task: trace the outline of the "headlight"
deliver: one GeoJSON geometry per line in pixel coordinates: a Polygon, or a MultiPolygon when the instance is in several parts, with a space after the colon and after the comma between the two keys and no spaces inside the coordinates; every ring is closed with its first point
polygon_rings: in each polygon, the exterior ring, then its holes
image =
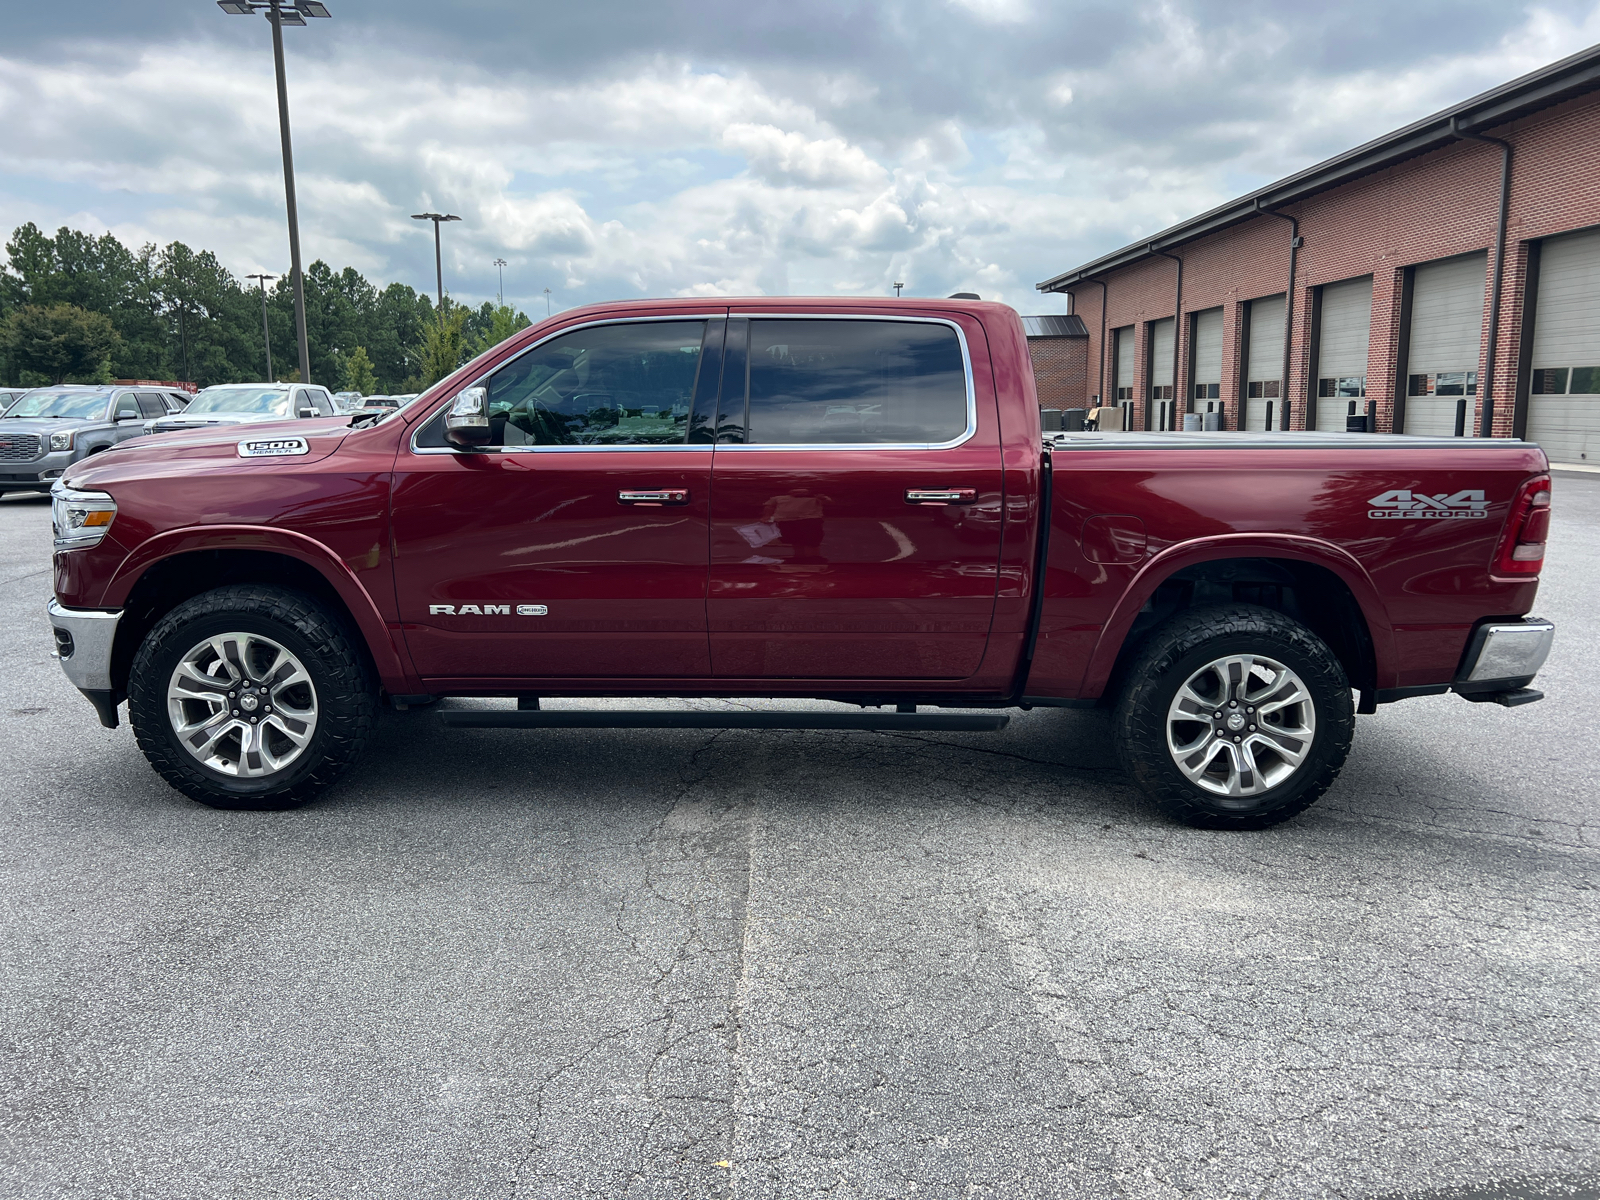
{"type": "Polygon", "coordinates": [[[115,519],[118,507],[110,494],[73,489],[58,482],[52,488],[52,521],[55,550],[83,549],[97,545],[103,538],[115,519]]]}
{"type": "Polygon", "coordinates": [[[49,451],[58,451],[71,450],[73,446],[73,431],[64,431],[62,432],[52,432],[49,436],[49,451]]]}

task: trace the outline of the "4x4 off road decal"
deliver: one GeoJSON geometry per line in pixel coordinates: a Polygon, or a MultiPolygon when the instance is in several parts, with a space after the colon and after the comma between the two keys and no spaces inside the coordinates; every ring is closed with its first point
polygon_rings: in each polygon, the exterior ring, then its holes
{"type": "Polygon", "coordinates": [[[1391,489],[1369,499],[1369,519],[1431,520],[1450,519],[1486,519],[1489,504],[1483,490],[1474,489],[1429,495],[1406,489],[1391,489]]]}

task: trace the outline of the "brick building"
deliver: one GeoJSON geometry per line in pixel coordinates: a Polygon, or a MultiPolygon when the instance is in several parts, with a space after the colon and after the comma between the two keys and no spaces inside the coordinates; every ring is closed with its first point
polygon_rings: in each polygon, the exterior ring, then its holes
{"type": "Polygon", "coordinates": [[[1080,403],[1124,405],[1129,429],[1181,428],[1184,413],[1221,411],[1225,428],[1344,430],[1353,414],[1383,432],[1517,436],[1540,442],[1554,461],[1600,463],[1600,48],[1595,46],[1038,285],[1041,291],[1066,292],[1086,327],[1087,381],[1080,403]]]}
{"type": "Polygon", "coordinates": [[[1022,317],[1040,405],[1044,409],[1083,408],[1088,390],[1089,332],[1080,317],[1072,315],[1051,315],[1022,317]]]}

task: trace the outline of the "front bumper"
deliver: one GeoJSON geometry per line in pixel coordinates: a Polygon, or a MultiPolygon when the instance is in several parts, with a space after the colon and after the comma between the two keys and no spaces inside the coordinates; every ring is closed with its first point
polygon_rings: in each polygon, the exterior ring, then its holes
{"type": "Polygon", "coordinates": [[[60,478],[73,459],[73,450],[51,452],[28,463],[0,463],[0,490],[27,488],[47,488],[60,478]]]}
{"type": "Polygon", "coordinates": [[[109,728],[117,727],[116,709],[121,697],[113,688],[111,668],[113,648],[122,612],[64,608],[53,599],[47,603],[47,614],[53,629],[56,647],[53,656],[57,658],[70,682],[82,692],[95,708],[103,725],[109,728]]]}
{"type": "Polygon", "coordinates": [[[1524,618],[1519,620],[1490,622],[1478,627],[1470,640],[1452,689],[1467,699],[1508,703],[1506,697],[1523,692],[1512,704],[1542,697],[1541,693],[1531,692],[1528,686],[1543,665],[1552,647],[1555,628],[1552,622],[1537,618],[1524,618]]]}

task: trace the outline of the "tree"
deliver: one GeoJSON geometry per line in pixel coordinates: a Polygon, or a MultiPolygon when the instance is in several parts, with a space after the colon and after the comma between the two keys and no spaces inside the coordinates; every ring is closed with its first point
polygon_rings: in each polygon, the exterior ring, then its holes
{"type": "Polygon", "coordinates": [[[358,392],[364,396],[373,394],[377,389],[377,382],[372,363],[364,347],[358,345],[344,362],[343,383],[344,390],[358,392]]]}
{"type": "Polygon", "coordinates": [[[109,365],[120,339],[110,319],[104,315],[66,304],[50,305],[25,305],[12,311],[0,327],[0,342],[8,353],[15,369],[34,373],[58,385],[70,378],[79,381],[97,382],[110,380],[109,365]]]}
{"type": "Polygon", "coordinates": [[[492,348],[532,323],[527,315],[506,305],[495,305],[487,301],[468,321],[471,354],[476,355],[492,348]]]}
{"type": "Polygon", "coordinates": [[[463,306],[454,304],[446,297],[445,304],[424,327],[421,345],[414,352],[423,389],[430,386],[454,371],[466,361],[466,340],[465,327],[469,311],[463,306]]]}

